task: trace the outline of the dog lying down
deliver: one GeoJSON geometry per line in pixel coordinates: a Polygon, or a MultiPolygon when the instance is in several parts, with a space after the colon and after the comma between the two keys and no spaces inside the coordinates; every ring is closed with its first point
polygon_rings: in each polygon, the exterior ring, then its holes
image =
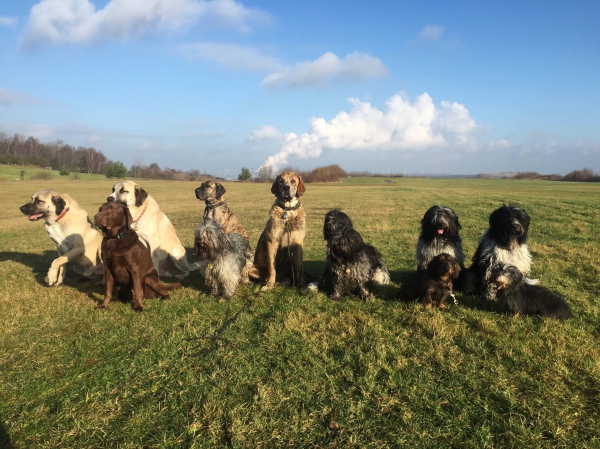
{"type": "Polygon", "coordinates": [[[166,285],[162,283],[154,266],[149,249],[140,240],[136,232],[130,228],[132,218],[128,208],[119,203],[113,202],[107,202],[100,207],[99,212],[94,218],[95,223],[104,236],[101,247],[102,259],[105,267],[106,289],[104,300],[99,308],[107,308],[112,298],[113,289],[117,290],[119,299],[124,300],[133,299],[135,311],[143,311],[142,299],[159,296],[164,299],[169,298],[169,290],[181,288],[181,283],[166,285]]]}

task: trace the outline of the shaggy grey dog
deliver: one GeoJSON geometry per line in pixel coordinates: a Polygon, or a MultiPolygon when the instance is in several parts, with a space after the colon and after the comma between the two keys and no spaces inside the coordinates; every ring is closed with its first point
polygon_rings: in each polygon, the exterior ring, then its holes
{"type": "Polygon", "coordinates": [[[211,294],[215,296],[223,296],[228,299],[234,294],[239,283],[245,284],[249,283],[248,272],[253,262],[253,252],[248,242],[242,235],[235,233],[225,233],[221,225],[210,219],[206,219],[195,231],[195,245],[196,255],[204,261],[202,271],[207,286],[211,289],[211,294]]]}
{"type": "Polygon", "coordinates": [[[462,248],[462,241],[459,235],[459,231],[461,227],[456,214],[451,208],[445,206],[433,205],[425,214],[421,222],[421,233],[417,243],[416,254],[416,258],[419,270],[425,270],[432,259],[438,255],[444,253],[453,256],[461,267],[464,267],[464,256],[462,248]]]}
{"type": "Polygon", "coordinates": [[[332,210],[326,214],[323,231],[324,237],[327,241],[327,250],[326,266],[323,277],[318,285],[319,290],[323,291],[334,299],[339,299],[342,295],[356,294],[364,299],[371,295],[375,286],[390,284],[390,275],[381,255],[377,249],[365,243],[360,235],[353,227],[351,219],[344,213],[338,210],[332,210]]]}

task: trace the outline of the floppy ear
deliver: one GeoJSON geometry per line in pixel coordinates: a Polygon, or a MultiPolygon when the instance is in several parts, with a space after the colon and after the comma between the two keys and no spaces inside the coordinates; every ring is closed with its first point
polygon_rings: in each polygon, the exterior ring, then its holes
{"type": "Polygon", "coordinates": [[[271,190],[272,194],[276,196],[279,194],[279,182],[280,176],[278,175],[272,185],[271,190]]]}
{"type": "Polygon", "coordinates": [[[220,199],[226,192],[226,190],[222,184],[218,183],[216,183],[216,199],[220,199]]]}
{"type": "Polygon", "coordinates": [[[60,215],[64,210],[66,204],[63,198],[59,196],[52,196],[52,201],[56,208],[55,211],[56,215],[60,215]]]}
{"type": "Polygon", "coordinates": [[[130,225],[130,224],[133,220],[133,219],[128,207],[124,206],[123,209],[125,224],[126,229],[129,229],[130,225]]]}
{"type": "Polygon", "coordinates": [[[297,191],[296,193],[298,197],[303,195],[305,191],[305,185],[302,180],[299,174],[298,177],[298,182],[297,191]]]}
{"type": "Polygon", "coordinates": [[[458,262],[453,262],[454,267],[453,268],[453,279],[458,279],[461,271],[461,268],[458,262]]]}
{"type": "Polygon", "coordinates": [[[144,202],[146,199],[148,195],[146,191],[138,186],[136,186],[135,189],[135,196],[136,200],[135,205],[136,207],[140,207],[144,202]]]}

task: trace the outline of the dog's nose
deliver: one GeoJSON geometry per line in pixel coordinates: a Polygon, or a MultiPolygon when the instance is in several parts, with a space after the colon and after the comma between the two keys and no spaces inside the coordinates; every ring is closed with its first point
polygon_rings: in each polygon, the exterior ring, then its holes
{"type": "Polygon", "coordinates": [[[24,211],[25,206],[22,206],[19,208],[22,213],[25,213],[25,209],[24,211]]]}
{"type": "Polygon", "coordinates": [[[288,185],[283,185],[282,188],[283,191],[288,191],[290,190],[290,186],[288,185]]]}
{"type": "Polygon", "coordinates": [[[108,197],[107,198],[107,202],[113,202],[114,200],[115,199],[111,196],[110,196],[108,197]]]}

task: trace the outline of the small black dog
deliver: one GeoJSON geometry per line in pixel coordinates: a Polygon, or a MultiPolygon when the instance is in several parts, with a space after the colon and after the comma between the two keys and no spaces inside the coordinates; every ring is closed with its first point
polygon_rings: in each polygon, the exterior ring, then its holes
{"type": "MultiPolygon", "coordinates": [[[[479,245],[473,258],[473,262],[469,270],[474,276],[473,292],[481,295],[488,300],[488,286],[492,268],[497,262],[515,266],[521,272],[525,278],[530,274],[532,259],[526,243],[530,221],[529,215],[522,209],[505,204],[490,215],[489,222],[490,227],[483,234],[480,239],[479,245]]],[[[525,279],[529,284],[537,283],[537,280],[525,279]]]]}
{"type": "Polygon", "coordinates": [[[336,209],[329,212],[325,216],[323,232],[324,237],[327,242],[327,251],[326,266],[323,277],[318,284],[319,289],[335,299],[348,294],[356,294],[364,299],[371,295],[375,286],[389,284],[390,280],[389,272],[378,250],[372,246],[365,243],[360,235],[354,228],[351,219],[344,213],[336,209]]]}
{"type": "Polygon", "coordinates": [[[416,258],[419,270],[427,269],[429,262],[436,256],[440,254],[445,253],[455,257],[460,266],[464,267],[464,256],[462,248],[462,241],[459,235],[459,231],[461,228],[457,215],[451,208],[444,206],[434,205],[426,211],[421,222],[421,233],[417,243],[416,254],[416,258]]]}
{"type": "Polygon", "coordinates": [[[460,264],[456,258],[448,254],[443,253],[434,257],[428,265],[426,270],[417,270],[402,286],[398,295],[401,300],[408,301],[421,300],[427,308],[431,309],[435,303],[441,309],[446,307],[445,301],[448,296],[453,294],[453,283],[459,277],[461,270],[460,264]]]}
{"type": "Polygon", "coordinates": [[[569,305],[564,299],[548,289],[538,285],[531,285],[524,281],[524,276],[517,267],[497,262],[492,268],[486,297],[496,298],[507,307],[510,312],[516,315],[523,314],[544,316],[562,320],[574,317],[569,305]]]}

